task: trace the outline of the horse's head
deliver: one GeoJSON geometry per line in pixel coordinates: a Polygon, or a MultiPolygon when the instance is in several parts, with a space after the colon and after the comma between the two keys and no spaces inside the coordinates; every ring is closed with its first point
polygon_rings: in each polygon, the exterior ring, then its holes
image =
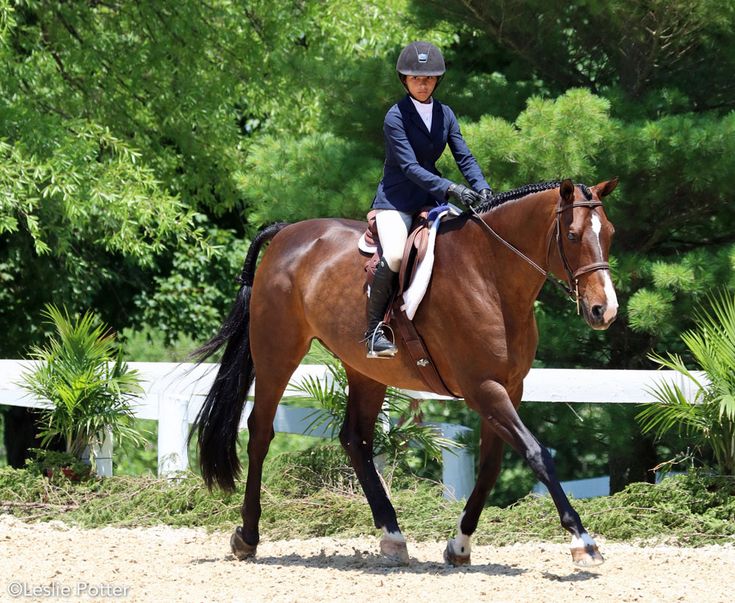
{"type": "Polygon", "coordinates": [[[571,180],[564,180],[559,187],[560,199],[557,211],[556,241],[558,254],[553,254],[551,267],[554,272],[568,280],[571,290],[575,291],[586,322],[594,329],[607,329],[616,318],[618,306],[617,298],[611,278],[608,261],[609,251],[614,228],[605,213],[601,199],[611,193],[619,181],[614,179],[589,188],[575,186],[571,180]]]}

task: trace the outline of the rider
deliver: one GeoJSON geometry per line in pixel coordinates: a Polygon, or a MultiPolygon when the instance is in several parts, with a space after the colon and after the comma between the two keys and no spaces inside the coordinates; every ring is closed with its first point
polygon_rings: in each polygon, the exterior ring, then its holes
{"type": "Polygon", "coordinates": [[[400,80],[408,92],[407,96],[389,109],[384,120],[385,158],[383,175],[371,206],[376,210],[376,224],[383,253],[377,268],[370,291],[366,337],[368,357],[394,357],[398,349],[385,335],[382,320],[394,291],[406,241],[414,215],[424,206],[442,204],[449,196],[467,206],[492,197],[492,191],[462,136],[456,117],[449,107],[433,99],[432,95],[445,72],[445,63],[440,50],[432,44],[418,41],[410,44],[403,49],[398,58],[396,68],[400,80]],[[472,188],[442,178],[435,164],[448,144],[460,170],[472,188]]]}

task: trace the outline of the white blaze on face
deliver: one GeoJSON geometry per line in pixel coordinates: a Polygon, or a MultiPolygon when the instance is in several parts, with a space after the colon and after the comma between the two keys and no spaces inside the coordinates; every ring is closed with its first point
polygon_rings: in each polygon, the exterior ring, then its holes
{"type": "MultiPolygon", "coordinates": [[[[618,303],[616,293],[610,275],[609,270],[603,270],[602,273],[604,281],[604,289],[606,297],[606,309],[603,317],[606,323],[611,321],[617,315],[618,303]]],[[[593,231],[595,234],[599,253],[599,257],[603,258],[600,240],[600,234],[602,226],[601,221],[594,211],[591,218],[593,231]]]]}

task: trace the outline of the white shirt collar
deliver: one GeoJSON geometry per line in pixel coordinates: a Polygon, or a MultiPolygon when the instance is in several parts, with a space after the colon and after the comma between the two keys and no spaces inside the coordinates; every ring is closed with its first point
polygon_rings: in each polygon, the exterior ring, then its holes
{"type": "Polygon", "coordinates": [[[418,111],[420,112],[425,112],[433,108],[433,97],[430,98],[428,103],[423,103],[418,101],[413,97],[409,95],[409,97],[418,111]]]}
{"type": "Polygon", "coordinates": [[[422,103],[418,101],[411,96],[409,96],[415,107],[420,117],[421,117],[427,128],[427,130],[431,131],[432,120],[433,110],[433,98],[430,98],[429,103],[422,103]]]}

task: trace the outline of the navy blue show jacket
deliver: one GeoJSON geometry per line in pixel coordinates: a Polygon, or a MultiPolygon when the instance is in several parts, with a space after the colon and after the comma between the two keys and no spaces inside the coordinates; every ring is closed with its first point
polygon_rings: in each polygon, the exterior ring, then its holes
{"type": "Polygon", "coordinates": [[[378,209],[394,209],[413,214],[423,206],[444,203],[446,191],[452,181],[442,177],[435,164],[448,144],[460,170],[472,188],[477,191],[489,187],[478,164],[463,138],[455,115],[448,106],[433,100],[432,126],[429,132],[408,95],[391,107],[386,115],[384,123],[384,135],[386,154],[383,175],[371,207],[378,209]]]}

